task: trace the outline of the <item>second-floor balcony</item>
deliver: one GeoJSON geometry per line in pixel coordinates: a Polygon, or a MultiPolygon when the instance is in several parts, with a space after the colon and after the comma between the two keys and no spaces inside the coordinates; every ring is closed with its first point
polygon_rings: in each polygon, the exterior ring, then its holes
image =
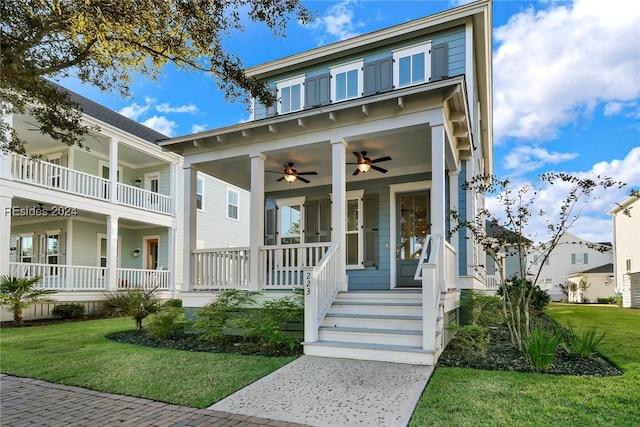
{"type": "MultiPolygon", "coordinates": [[[[10,157],[11,167],[11,178],[16,181],[50,189],[108,202],[112,201],[112,184],[108,179],[41,160],[35,160],[29,157],[12,153],[10,157]]],[[[169,215],[173,213],[171,197],[166,195],[118,182],[115,191],[115,201],[120,204],[145,210],[169,215]]]]}

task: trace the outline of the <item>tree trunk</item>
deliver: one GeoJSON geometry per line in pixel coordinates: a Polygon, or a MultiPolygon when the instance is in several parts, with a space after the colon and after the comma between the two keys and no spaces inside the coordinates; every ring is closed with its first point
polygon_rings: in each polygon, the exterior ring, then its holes
{"type": "Polygon", "coordinates": [[[14,312],[14,325],[19,326],[23,326],[23,315],[22,310],[17,310],[15,311],[14,312]]]}

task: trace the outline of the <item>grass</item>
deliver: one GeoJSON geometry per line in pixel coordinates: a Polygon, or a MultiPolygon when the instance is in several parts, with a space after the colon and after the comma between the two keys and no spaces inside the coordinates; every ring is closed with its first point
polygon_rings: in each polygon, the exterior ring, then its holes
{"type": "Polygon", "coordinates": [[[599,352],[624,370],[625,374],[619,377],[595,378],[449,368],[437,368],[414,413],[410,425],[414,426],[473,426],[481,424],[496,426],[635,426],[640,425],[640,322],[640,310],[566,304],[552,304],[546,312],[563,325],[569,321],[587,328],[598,322],[598,330],[608,332],[599,347],[599,352]]]}
{"type": "Polygon", "coordinates": [[[266,357],[156,349],[114,342],[104,337],[109,334],[134,329],[133,320],[126,318],[117,318],[22,328],[5,328],[0,331],[0,372],[7,374],[38,379],[96,390],[145,398],[198,408],[204,408],[292,361],[294,357],[266,357]]]}

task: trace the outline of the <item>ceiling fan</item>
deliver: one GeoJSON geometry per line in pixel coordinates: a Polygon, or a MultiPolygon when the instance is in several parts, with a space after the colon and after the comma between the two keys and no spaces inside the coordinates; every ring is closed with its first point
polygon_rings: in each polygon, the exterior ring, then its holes
{"type": "Polygon", "coordinates": [[[357,175],[361,172],[365,173],[372,169],[376,170],[382,173],[387,173],[389,170],[373,165],[376,163],[392,160],[392,158],[388,156],[383,157],[376,159],[370,159],[367,155],[367,151],[363,151],[359,152],[352,152],[357,158],[357,163],[346,163],[357,165],[353,175],[357,175]]]}
{"type": "Polygon", "coordinates": [[[292,183],[298,179],[305,183],[309,183],[310,181],[302,177],[302,175],[317,175],[317,172],[299,172],[293,168],[294,163],[290,162],[284,166],[284,172],[274,171],[266,171],[264,172],[283,174],[283,176],[275,181],[280,181],[285,180],[290,183],[292,183]]]}

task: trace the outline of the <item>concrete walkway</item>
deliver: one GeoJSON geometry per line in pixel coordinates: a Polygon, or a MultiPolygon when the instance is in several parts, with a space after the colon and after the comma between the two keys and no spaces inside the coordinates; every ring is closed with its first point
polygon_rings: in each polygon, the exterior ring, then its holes
{"type": "Polygon", "coordinates": [[[185,407],[139,398],[99,392],[78,387],[61,385],[38,380],[0,375],[0,425],[4,427],[13,426],[63,427],[70,426],[133,426],[137,427],[152,426],[162,427],[175,426],[229,426],[240,427],[261,426],[284,427],[304,427],[300,424],[208,410],[185,407]]]}
{"type": "Polygon", "coordinates": [[[304,356],[211,406],[210,409],[258,417],[270,418],[316,426],[383,426],[387,427],[406,426],[421,395],[435,367],[381,362],[376,362],[304,356]]]}

